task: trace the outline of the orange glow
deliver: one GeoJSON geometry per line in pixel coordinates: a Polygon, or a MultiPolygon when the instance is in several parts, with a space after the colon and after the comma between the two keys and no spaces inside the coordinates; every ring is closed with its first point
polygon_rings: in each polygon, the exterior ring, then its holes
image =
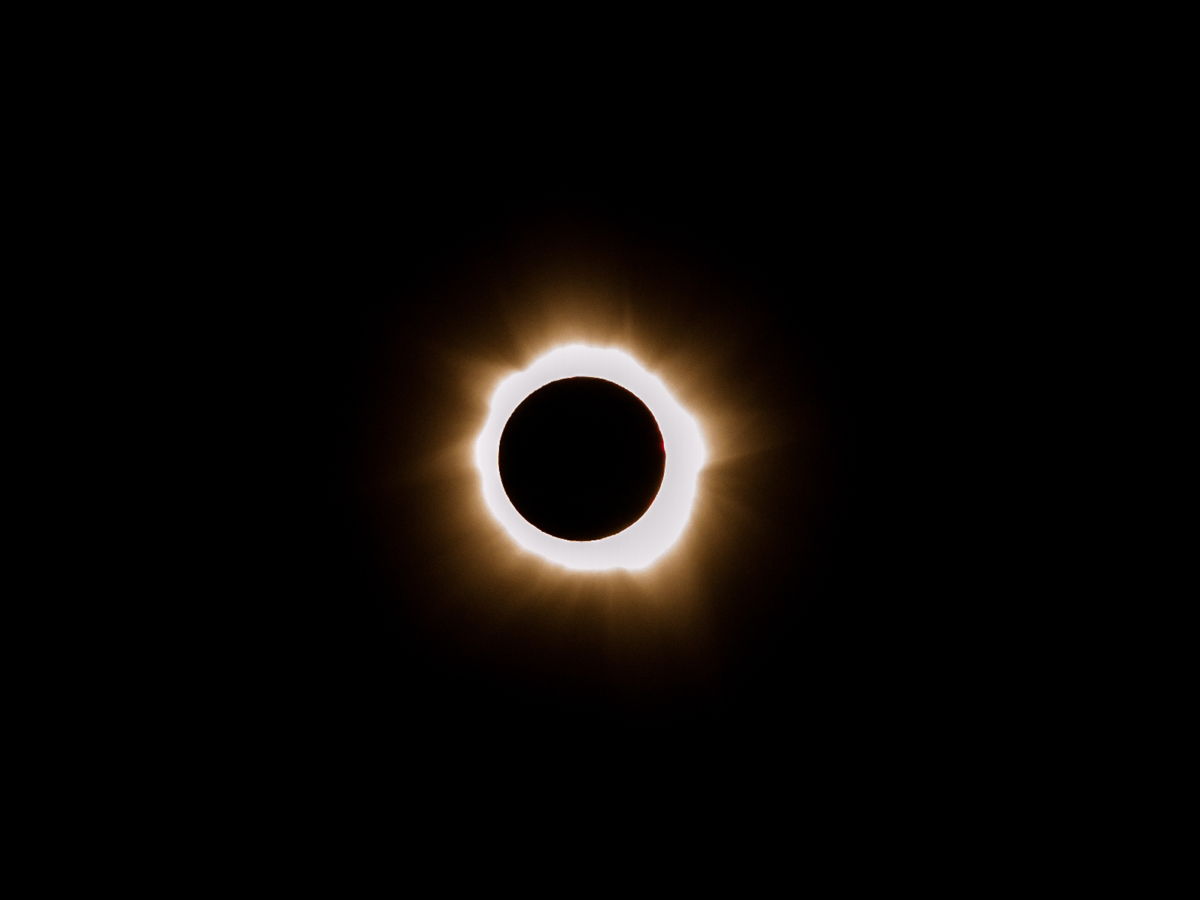
{"type": "MultiPolygon", "coordinates": [[[[518,655],[531,666],[581,634],[609,659],[615,677],[628,677],[631,691],[663,679],[664,666],[683,680],[718,662],[712,651],[718,603],[737,602],[739,580],[764,540],[779,540],[770,511],[777,502],[779,467],[795,466],[806,472],[805,447],[813,419],[774,414],[770,406],[777,385],[755,368],[770,327],[747,316],[732,323],[722,309],[699,310],[668,295],[634,301],[615,286],[605,289],[539,275],[505,286],[492,305],[495,315],[456,319],[423,338],[420,382],[404,376],[400,358],[388,408],[410,411],[406,419],[393,416],[392,438],[377,444],[390,482],[379,491],[383,554],[395,562],[395,579],[415,601],[414,609],[429,632],[482,658],[491,653],[511,655],[514,640],[527,650],[518,655]],[[480,438],[502,384],[556,350],[571,345],[618,349],[655,378],[694,422],[702,438],[702,465],[695,465],[692,502],[675,538],[639,564],[574,568],[523,547],[497,518],[481,489],[480,438]],[[421,561],[417,572],[405,566],[413,558],[421,561]]],[[[790,534],[798,556],[804,549],[804,535],[790,534]]],[[[673,456],[670,435],[664,431],[668,466],[673,456]]],[[[661,413],[652,396],[647,402],[656,417],[661,413]]]]}

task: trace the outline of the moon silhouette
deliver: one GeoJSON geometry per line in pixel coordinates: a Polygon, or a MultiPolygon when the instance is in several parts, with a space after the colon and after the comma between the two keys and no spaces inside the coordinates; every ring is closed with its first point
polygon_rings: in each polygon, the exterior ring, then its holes
{"type": "Polygon", "coordinates": [[[611,382],[595,377],[574,377],[551,382],[528,396],[511,415],[502,434],[499,451],[499,469],[506,494],[523,517],[544,532],[570,541],[596,540],[620,532],[638,520],[650,506],[662,482],[665,460],[662,436],[652,413],[633,393],[611,382]]]}

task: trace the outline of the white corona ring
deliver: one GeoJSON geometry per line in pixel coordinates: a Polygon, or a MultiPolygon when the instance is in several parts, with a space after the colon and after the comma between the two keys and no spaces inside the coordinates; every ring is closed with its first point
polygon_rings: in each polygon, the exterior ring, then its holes
{"type": "Polygon", "coordinates": [[[553,563],[574,570],[644,569],[652,564],[674,544],[687,526],[696,495],[698,476],[706,461],[706,451],[698,423],[674,398],[663,383],[622,350],[568,344],[543,355],[526,369],[502,380],[492,396],[488,418],[475,443],[475,461],[481,478],[484,501],[494,517],[520,547],[553,563]],[[664,443],[665,463],[661,486],[648,510],[634,523],[617,533],[595,541],[571,541],[547,534],[528,522],[513,505],[503,486],[499,468],[499,444],[506,425],[513,412],[528,396],[550,382],[573,377],[589,377],[607,380],[636,395],[654,416],[664,443]]]}

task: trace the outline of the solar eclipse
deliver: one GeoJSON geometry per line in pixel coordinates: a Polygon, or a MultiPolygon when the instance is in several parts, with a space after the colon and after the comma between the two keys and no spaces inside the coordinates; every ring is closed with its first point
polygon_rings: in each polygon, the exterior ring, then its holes
{"type": "Polygon", "coordinates": [[[993,541],[967,515],[996,473],[973,462],[978,416],[1003,438],[1012,424],[971,379],[968,364],[1012,306],[1037,279],[1011,274],[1012,228],[974,229],[969,210],[988,220],[997,207],[967,183],[991,184],[991,167],[966,165],[938,206],[926,180],[879,141],[881,123],[852,104],[843,116],[872,123],[872,134],[802,122],[794,148],[733,129],[746,158],[701,157],[711,134],[658,159],[637,131],[601,115],[581,140],[540,142],[527,153],[528,174],[495,159],[491,145],[516,146],[477,125],[439,172],[392,154],[375,173],[358,163],[374,144],[329,129],[345,160],[316,157],[286,174],[292,149],[245,171],[235,204],[207,203],[193,241],[170,232],[149,265],[175,271],[182,291],[163,300],[155,274],[146,318],[156,359],[179,359],[186,379],[147,379],[179,425],[133,462],[170,460],[176,445],[197,445],[203,491],[190,490],[192,467],[151,478],[167,502],[195,521],[194,536],[158,529],[191,562],[151,589],[179,614],[179,628],[146,616],[146,644],[165,657],[208,622],[247,664],[230,666],[207,640],[187,682],[228,684],[213,712],[234,725],[292,721],[278,759],[309,746],[320,769],[354,771],[363,750],[387,759],[387,780],[442,788],[476,772],[480,782],[524,783],[497,753],[564,768],[555,786],[584,784],[620,759],[656,778],[692,758],[703,764],[686,785],[706,804],[713,773],[727,772],[736,792],[769,756],[789,760],[777,784],[859,783],[863,772],[907,773],[893,746],[929,747],[920,737],[936,719],[960,745],[962,710],[987,710],[987,689],[1012,677],[1003,656],[976,689],[964,672],[1010,618],[1004,569],[978,560],[993,541]],[[619,173],[611,153],[583,156],[604,135],[629,156],[635,176],[619,173]],[[823,746],[852,767],[838,779],[808,751],[823,746]],[[762,163],[775,146],[787,162],[774,172],[762,163]],[[200,249],[197,265],[175,265],[188,247],[200,249]],[[198,402],[212,384],[222,386],[220,402],[198,402]],[[208,564],[214,554],[237,562],[229,571],[208,564]],[[158,315],[179,311],[177,329],[158,315]]]}
{"type": "Polygon", "coordinates": [[[523,371],[505,378],[495,390],[486,422],[475,444],[475,459],[486,505],[494,518],[520,547],[562,567],[575,570],[645,569],[674,545],[688,524],[706,451],[699,427],[659,378],[646,371],[632,356],[618,349],[568,345],[547,353],[523,371]]]}

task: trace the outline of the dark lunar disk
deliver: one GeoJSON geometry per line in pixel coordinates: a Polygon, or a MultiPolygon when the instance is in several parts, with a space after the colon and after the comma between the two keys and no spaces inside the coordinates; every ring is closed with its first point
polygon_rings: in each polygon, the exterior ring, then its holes
{"type": "Polygon", "coordinates": [[[639,519],[653,502],[662,481],[665,459],[661,434],[652,413],[635,395],[611,382],[599,378],[577,377],[550,382],[526,398],[515,410],[506,425],[499,445],[499,468],[506,494],[523,517],[541,531],[561,538],[580,541],[595,540],[620,532],[639,519]]]}

